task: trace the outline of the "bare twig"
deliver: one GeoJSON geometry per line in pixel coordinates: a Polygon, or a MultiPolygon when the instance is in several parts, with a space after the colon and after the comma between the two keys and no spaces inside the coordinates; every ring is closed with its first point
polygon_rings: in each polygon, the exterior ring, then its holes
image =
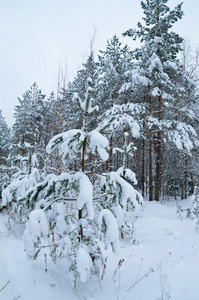
{"type": "Polygon", "coordinates": [[[118,270],[121,268],[124,261],[124,259],[120,259],[118,263],[117,267],[114,272],[113,275],[113,279],[114,279],[116,275],[118,270]]]}
{"type": "Polygon", "coordinates": [[[155,272],[151,267],[150,270],[140,278],[132,285],[126,290],[128,292],[133,288],[141,281],[146,277],[152,272],[155,272]]]}
{"type": "Polygon", "coordinates": [[[102,281],[103,279],[106,271],[107,263],[107,256],[105,259],[105,262],[103,266],[103,270],[101,278],[102,281]]]}
{"type": "Polygon", "coordinates": [[[0,290],[0,292],[3,291],[4,288],[8,285],[11,280],[10,278],[9,280],[0,290]]]}

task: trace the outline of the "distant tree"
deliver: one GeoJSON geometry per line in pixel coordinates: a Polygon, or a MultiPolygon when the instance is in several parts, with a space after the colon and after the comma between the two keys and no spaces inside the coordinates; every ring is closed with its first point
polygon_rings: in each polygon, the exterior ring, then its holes
{"type": "MultiPolygon", "coordinates": [[[[88,84],[87,79],[90,78],[91,80],[91,86],[93,90],[92,94],[95,102],[95,106],[97,103],[97,88],[96,88],[98,77],[98,71],[96,62],[94,57],[94,53],[91,46],[91,50],[85,63],[82,64],[82,68],[77,72],[77,74],[74,79],[68,86],[64,93],[65,97],[67,100],[68,107],[70,110],[70,112],[67,117],[68,122],[66,124],[68,129],[69,128],[81,128],[83,120],[82,121],[82,116],[76,105],[77,104],[73,102],[73,95],[74,93],[78,93],[81,98],[83,98],[87,90],[88,84]]],[[[95,113],[94,116],[89,121],[89,123],[90,129],[95,127],[97,122],[96,117],[95,119],[96,115],[95,113]]]]}
{"type": "MultiPolygon", "coordinates": [[[[121,43],[118,37],[114,34],[113,38],[107,41],[106,50],[104,51],[100,51],[100,54],[98,56],[99,63],[98,64],[99,68],[98,70],[99,74],[98,79],[98,103],[100,106],[100,110],[103,114],[107,109],[110,109],[115,104],[123,104],[128,102],[129,95],[125,93],[120,93],[120,90],[124,82],[125,74],[128,70],[132,68],[132,56],[129,48],[126,44],[123,48],[121,43]]],[[[109,164],[108,169],[113,171],[114,167],[113,156],[112,150],[113,152],[114,142],[113,137],[110,137],[110,143],[109,164]]],[[[116,141],[120,140],[122,144],[121,135],[114,137],[118,140],[116,141]]]]}
{"type": "Polygon", "coordinates": [[[5,119],[2,114],[2,112],[0,109],[0,164],[6,163],[5,162],[5,160],[8,155],[9,151],[9,146],[11,135],[11,131],[6,122],[5,119]]]}
{"type": "Polygon", "coordinates": [[[3,186],[2,194],[2,198],[0,202],[0,209],[7,208],[10,216],[13,220],[26,222],[27,215],[29,211],[29,204],[23,199],[25,194],[27,193],[42,180],[42,172],[39,166],[39,161],[36,153],[32,153],[33,146],[25,142],[24,144],[18,143],[17,147],[19,151],[16,151],[17,155],[10,157],[11,166],[8,167],[11,169],[9,173],[10,177],[7,184],[3,186]],[[23,155],[19,154],[22,153],[23,155]]]}
{"type": "Polygon", "coordinates": [[[44,126],[43,122],[44,118],[43,116],[44,110],[44,103],[45,95],[42,94],[38,87],[36,83],[35,83],[23,94],[22,98],[18,98],[19,104],[15,107],[15,111],[14,116],[15,119],[13,127],[13,141],[16,145],[20,140],[22,143],[27,142],[33,146],[36,142],[40,144],[44,143],[43,139],[44,133],[44,126]]]}
{"type": "Polygon", "coordinates": [[[11,139],[11,131],[6,122],[5,119],[2,114],[2,112],[0,109],[0,199],[1,197],[1,193],[2,189],[9,179],[9,170],[7,167],[7,159],[9,155],[9,150],[11,139]]]}

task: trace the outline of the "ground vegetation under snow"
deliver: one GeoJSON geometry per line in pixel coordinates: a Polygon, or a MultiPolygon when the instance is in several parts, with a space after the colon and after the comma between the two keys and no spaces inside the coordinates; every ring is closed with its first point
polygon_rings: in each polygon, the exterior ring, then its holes
{"type": "MultiPolygon", "coordinates": [[[[112,253],[110,245],[106,252],[108,258],[102,280],[91,274],[91,278],[74,291],[66,280],[67,276],[63,258],[61,261],[57,260],[56,265],[50,261],[45,262],[45,258],[42,254],[37,261],[28,261],[24,249],[22,237],[22,229],[11,221],[9,226],[7,214],[1,212],[0,219],[0,247],[1,251],[0,262],[0,299],[7,300],[52,300],[78,299],[131,300],[165,300],[169,299],[180,300],[197,300],[199,293],[198,277],[199,273],[199,235],[194,221],[183,216],[179,217],[175,203],[172,199],[162,204],[145,200],[143,206],[143,210],[136,215],[133,221],[132,242],[120,240],[120,247],[118,253],[112,253]]],[[[187,200],[178,201],[181,208],[186,209],[191,207],[191,198],[187,200]]]]}

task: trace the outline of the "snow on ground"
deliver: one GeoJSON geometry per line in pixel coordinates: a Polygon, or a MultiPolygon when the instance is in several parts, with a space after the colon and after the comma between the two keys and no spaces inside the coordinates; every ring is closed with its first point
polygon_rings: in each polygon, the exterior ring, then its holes
{"type": "MultiPolygon", "coordinates": [[[[80,287],[79,291],[74,292],[66,281],[67,274],[65,274],[63,261],[55,266],[52,272],[52,265],[49,263],[47,272],[45,272],[45,265],[43,256],[36,262],[27,261],[24,251],[22,239],[16,238],[16,234],[8,234],[7,225],[7,219],[5,215],[0,214],[0,290],[3,289],[0,293],[0,299],[5,300],[74,300],[78,299],[99,300],[165,300],[169,299],[178,300],[199,300],[199,286],[198,282],[199,274],[199,235],[196,230],[194,222],[188,219],[180,220],[176,214],[176,208],[173,201],[165,202],[162,206],[160,203],[144,201],[144,208],[135,223],[135,231],[133,234],[133,238],[139,241],[138,245],[129,245],[125,242],[121,242],[121,248],[118,254],[112,254],[110,247],[107,252],[109,258],[107,264],[106,273],[103,280],[100,284],[96,276],[80,287]],[[10,280],[5,288],[2,287],[10,280]]],[[[178,202],[181,204],[188,207],[190,203],[186,200],[178,202]]]]}

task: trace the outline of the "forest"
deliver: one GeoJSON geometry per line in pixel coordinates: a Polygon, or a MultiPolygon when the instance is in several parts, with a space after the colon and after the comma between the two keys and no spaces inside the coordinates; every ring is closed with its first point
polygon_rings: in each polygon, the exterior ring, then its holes
{"type": "MultiPolygon", "coordinates": [[[[31,261],[45,261],[45,271],[55,265],[64,264],[67,273],[65,281],[70,283],[75,291],[96,275],[100,283],[106,275],[107,261],[107,250],[117,254],[122,244],[127,243],[134,247],[139,244],[134,232],[135,223],[146,202],[152,205],[158,205],[163,212],[165,203],[175,203],[176,218],[188,220],[194,219],[198,231],[199,225],[198,179],[199,141],[197,135],[199,131],[199,83],[198,79],[199,51],[191,46],[189,41],[185,40],[172,30],[173,25],[183,17],[182,2],[172,10],[167,6],[167,0],[147,0],[140,3],[145,17],[137,24],[137,28],[129,29],[122,33],[126,38],[127,44],[123,46],[117,34],[107,40],[106,49],[95,55],[93,49],[93,39],[90,43],[90,53],[73,80],[68,83],[66,79],[66,70],[61,65],[58,71],[57,89],[49,95],[44,95],[37,84],[33,83],[18,99],[18,104],[15,108],[13,127],[9,128],[0,110],[0,218],[6,218],[8,231],[18,230],[18,236],[23,242],[26,258],[31,261]],[[140,47],[132,50],[128,45],[128,39],[140,41],[140,47]]],[[[164,285],[165,290],[161,289],[161,300],[172,298],[164,285]]],[[[7,286],[0,283],[0,294],[9,289],[9,280],[7,286]]],[[[118,273],[123,262],[120,258],[115,275],[118,273]]],[[[141,279],[155,271],[151,268],[141,279]]],[[[138,296],[140,300],[153,298],[138,296]]],[[[114,299],[127,299],[119,298],[119,291],[114,299]]],[[[78,299],[92,299],[85,296],[78,299]]],[[[164,273],[161,278],[166,281],[164,273]]],[[[135,285],[140,283],[138,277],[135,285]]],[[[161,263],[159,269],[161,273],[161,263]]]]}

